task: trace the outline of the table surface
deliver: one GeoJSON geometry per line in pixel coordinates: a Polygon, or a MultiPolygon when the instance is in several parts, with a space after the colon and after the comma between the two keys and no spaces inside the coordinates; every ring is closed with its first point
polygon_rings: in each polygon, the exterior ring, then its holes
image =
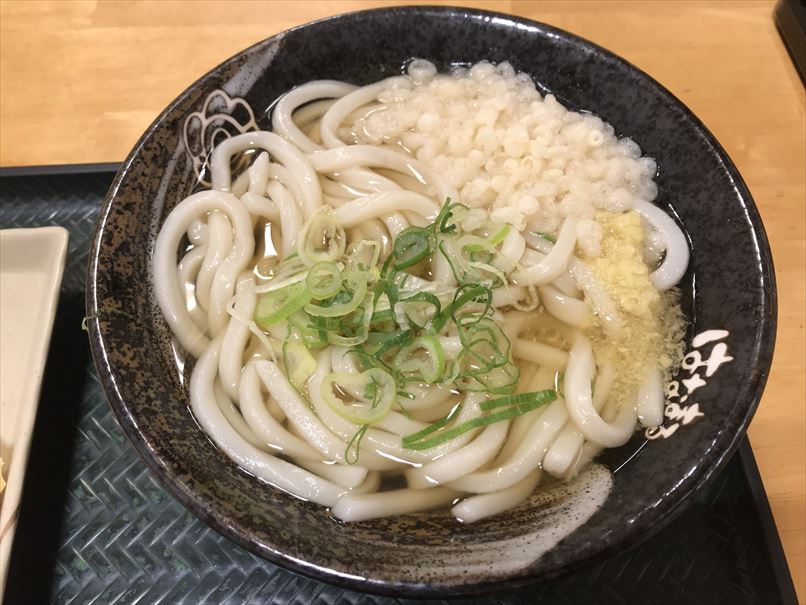
{"type": "MultiPolygon", "coordinates": [[[[535,19],[573,32],[614,51],[657,79],[695,112],[722,143],[744,176],[759,208],[770,239],[775,262],[779,297],[779,327],[775,358],[765,394],[749,433],[801,602],[806,599],[806,351],[806,128],[804,87],[774,26],[772,1],[744,2],[624,2],[567,0],[556,2],[490,1],[452,3],[490,9],[535,19]]],[[[394,4],[374,1],[180,2],[36,2],[1,0],[0,5],[0,166],[117,162],[123,159],[143,131],[162,109],[197,77],[238,51],[273,34],[308,21],[348,11],[394,4]]]]}

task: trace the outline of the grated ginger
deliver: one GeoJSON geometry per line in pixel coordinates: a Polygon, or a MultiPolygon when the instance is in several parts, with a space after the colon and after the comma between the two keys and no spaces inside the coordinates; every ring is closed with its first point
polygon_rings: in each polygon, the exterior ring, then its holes
{"type": "Polygon", "coordinates": [[[686,324],[679,303],[679,293],[675,288],[663,293],[655,289],[650,280],[650,269],[643,259],[645,232],[641,217],[634,210],[621,214],[597,213],[596,219],[602,227],[602,256],[587,261],[595,276],[602,282],[623,316],[623,329],[619,337],[614,339],[606,336],[599,325],[592,326],[586,333],[592,343],[597,365],[607,362],[614,364],[619,369],[613,391],[618,394],[618,404],[632,398],[652,367],[658,365],[667,381],[682,359],[683,353],[682,339],[686,324]]]}
{"type": "Polygon", "coordinates": [[[660,294],[650,281],[650,271],[643,259],[644,240],[645,236],[641,217],[634,210],[623,214],[597,213],[596,220],[602,227],[602,255],[592,260],[590,266],[595,275],[606,284],[609,293],[621,310],[629,315],[642,318],[656,316],[661,300],[660,294]]]}

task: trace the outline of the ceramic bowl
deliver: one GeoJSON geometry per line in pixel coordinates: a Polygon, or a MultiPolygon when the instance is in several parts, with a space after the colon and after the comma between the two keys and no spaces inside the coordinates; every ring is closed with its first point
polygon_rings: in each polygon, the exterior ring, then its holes
{"type": "Polygon", "coordinates": [[[771,361],[776,323],[776,297],[771,257],[763,226],[745,183],[719,143],[682,103],[646,74],[606,50],[566,32],[529,20],[468,9],[417,7],[358,12],[311,23],[267,39],[232,57],[194,83],[163,111],[132,150],[113,183],[101,211],[89,269],[87,311],[107,310],[89,325],[95,363],[110,402],[124,430],[145,461],[171,493],[200,518],[233,541],[268,560],[305,575],[355,589],[379,593],[434,596],[501,590],[546,578],[634,545],[667,524],[724,465],[739,443],[759,401],[771,361]],[[149,265],[156,233],[167,212],[196,186],[194,160],[207,133],[184,126],[194,112],[203,123],[213,104],[231,113],[239,128],[249,124],[249,106],[259,127],[268,128],[267,111],[282,92],[312,79],[336,79],[364,85],[399,72],[411,57],[429,58],[443,71],[456,64],[509,61],[518,70],[532,75],[541,91],[552,93],[570,109],[592,111],[614,126],[618,135],[632,137],[659,165],[657,202],[683,226],[694,254],[682,286],[684,309],[691,321],[683,370],[667,391],[666,424],[660,431],[637,433],[629,443],[599,458],[613,472],[613,489],[603,506],[582,526],[543,554],[537,544],[576,503],[563,501],[546,507],[531,500],[510,512],[467,527],[441,511],[346,525],[338,524],[319,507],[291,497],[243,472],[215,447],[194,421],[166,326],[154,301],[149,265]]]}

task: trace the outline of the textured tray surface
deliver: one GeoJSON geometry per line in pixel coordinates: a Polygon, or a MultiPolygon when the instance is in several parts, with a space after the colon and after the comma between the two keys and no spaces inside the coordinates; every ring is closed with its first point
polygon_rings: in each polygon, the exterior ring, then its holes
{"type": "MultiPolygon", "coordinates": [[[[156,482],[124,436],[102,392],[91,359],[86,335],[81,330],[86,262],[99,206],[113,175],[99,174],[10,177],[0,178],[0,228],[61,225],[70,230],[70,247],[33,442],[5,603],[141,603],[145,604],[254,603],[282,604],[333,603],[401,603],[414,602],[354,593],[294,575],[254,556],[215,533],[189,513],[156,482]]],[[[704,491],[692,507],[650,541],[616,557],[549,582],[515,592],[453,603],[659,603],[795,603],[788,572],[773,563],[768,545],[780,551],[777,535],[766,533],[740,456],[736,456],[722,475],[704,491]]],[[[741,455],[753,460],[746,442],[741,455]]]]}

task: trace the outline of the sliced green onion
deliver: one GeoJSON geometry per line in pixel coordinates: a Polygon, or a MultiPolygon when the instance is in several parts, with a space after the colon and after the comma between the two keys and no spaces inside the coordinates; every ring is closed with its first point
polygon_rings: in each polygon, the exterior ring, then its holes
{"type": "Polygon", "coordinates": [[[432,335],[425,335],[417,338],[409,345],[400,349],[395,358],[394,364],[395,368],[404,374],[412,374],[428,384],[434,384],[442,378],[445,370],[445,354],[438,338],[432,335]]]}
{"type": "Polygon", "coordinates": [[[479,313],[479,317],[485,316],[492,307],[492,292],[490,287],[472,284],[464,284],[459,286],[455,292],[454,297],[451,303],[432,323],[435,331],[440,331],[450,318],[456,321],[461,317],[465,315],[467,311],[464,307],[470,304],[479,304],[483,305],[483,309],[479,313]]]}
{"type": "Polygon", "coordinates": [[[429,439],[425,439],[418,441],[411,439],[411,435],[403,438],[403,447],[412,450],[426,450],[451,440],[469,431],[516,417],[536,409],[548,402],[544,401],[533,401],[513,406],[495,413],[470,419],[457,426],[442,432],[429,439]]]}
{"type": "Polygon", "coordinates": [[[422,440],[447,425],[458,416],[462,408],[462,404],[457,404],[445,417],[437,421],[425,428],[411,435],[402,438],[403,447],[408,447],[407,443],[414,443],[422,440]]]}
{"type": "Polygon", "coordinates": [[[265,328],[279,323],[304,307],[310,299],[310,295],[304,282],[297,282],[285,288],[265,293],[259,297],[255,311],[255,320],[258,325],[265,328]]]}
{"type": "Polygon", "coordinates": [[[372,313],[371,322],[372,324],[376,324],[390,321],[393,319],[393,315],[392,310],[388,308],[380,311],[376,310],[372,313]]]}
{"type": "Polygon", "coordinates": [[[490,367],[482,371],[465,372],[458,375],[454,382],[460,390],[469,391],[483,392],[493,395],[505,395],[516,391],[520,376],[520,371],[514,363],[509,362],[498,366],[490,367]]]}
{"type": "Polygon", "coordinates": [[[375,333],[371,334],[367,340],[368,344],[375,348],[370,350],[371,359],[373,363],[382,363],[386,365],[383,358],[386,354],[396,348],[410,344],[414,338],[411,330],[401,330],[396,332],[375,333]]]}
{"type": "Polygon", "coordinates": [[[358,463],[361,442],[369,427],[369,425],[365,424],[358,429],[346,446],[344,456],[345,462],[350,465],[358,463]]]}
{"type": "Polygon", "coordinates": [[[323,317],[338,317],[346,315],[354,311],[362,304],[367,293],[367,280],[348,280],[348,283],[352,281],[353,291],[341,291],[337,296],[325,301],[321,304],[306,304],[303,309],[311,315],[323,317]]]}
{"type": "Polygon", "coordinates": [[[460,317],[456,323],[458,334],[463,346],[458,361],[460,366],[457,383],[465,390],[483,390],[492,394],[508,394],[516,389],[520,373],[510,356],[511,343],[498,325],[489,317],[477,317],[471,315],[460,317]]]}
{"type": "Polygon", "coordinates": [[[454,277],[458,283],[463,284],[465,281],[465,273],[461,270],[458,256],[446,239],[442,239],[438,244],[438,248],[447,261],[454,277]]]}
{"type": "Polygon", "coordinates": [[[316,212],[302,229],[296,253],[279,264],[258,303],[256,318],[265,328],[286,319],[297,338],[282,346],[286,374],[297,389],[306,383],[316,362],[308,350],[330,344],[351,347],[365,373],[360,376],[346,375],[322,385],[324,397],[337,412],[362,426],[344,452],[347,459],[353,450],[355,460],[366,427],[384,417],[394,400],[402,406],[401,393],[409,381],[452,384],[465,391],[479,391],[503,396],[481,404],[484,416],[447,430],[451,418],[438,422],[427,434],[406,437],[420,449],[453,433],[497,421],[537,402],[538,397],[515,395],[520,374],[511,357],[511,342],[492,318],[493,289],[506,284],[506,274],[497,267],[498,245],[508,236],[511,226],[475,220],[476,228],[467,220],[468,207],[446,201],[432,223],[426,227],[410,227],[399,234],[382,266],[378,267],[382,244],[364,239],[345,250],[345,232],[328,207],[316,212]],[[415,277],[416,267],[437,254],[444,255],[459,286],[435,289],[415,277]],[[462,349],[448,360],[438,336],[446,328],[457,333],[462,349]]]}
{"type": "Polygon", "coordinates": [[[347,336],[335,333],[329,333],[327,337],[329,343],[337,346],[350,347],[362,344],[366,340],[365,336],[359,333],[351,336],[347,336]]]}
{"type": "Polygon", "coordinates": [[[551,402],[557,398],[557,391],[550,389],[537,391],[507,396],[489,400],[482,402],[479,407],[483,411],[488,411],[496,408],[527,403],[534,401],[539,401],[543,403],[551,402]]]}
{"type": "Polygon", "coordinates": [[[298,342],[287,340],[283,343],[282,352],[282,357],[285,373],[292,385],[300,392],[308,380],[316,372],[316,361],[305,346],[298,342]]]}
{"type": "Polygon", "coordinates": [[[448,423],[440,420],[437,424],[443,423],[438,428],[426,433],[431,427],[412,435],[402,438],[402,445],[408,449],[419,450],[429,449],[451,440],[471,430],[513,418],[531,411],[548,403],[556,398],[556,393],[551,391],[537,393],[536,396],[522,403],[511,405],[505,409],[483,416],[470,419],[457,426],[439,433],[429,438],[424,438],[448,423]]]}
{"type": "Polygon", "coordinates": [[[549,242],[553,244],[556,244],[557,240],[555,236],[551,234],[543,232],[531,232],[535,235],[540,237],[549,242]]]}
{"type": "Polygon", "coordinates": [[[490,280],[492,287],[496,288],[507,283],[506,274],[501,270],[487,263],[472,261],[468,263],[468,267],[475,269],[481,273],[478,279],[479,282],[490,280]],[[492,277],[487,279],[482,279],[481,276],[485,273],[492,274],[492,277]]]}
{"type": "MultiPolygon", "coordinates": [[[[556,391],[560,394],[560,396],[564,397],[564,393],[563,389],[564,385],[565,372],[560,371],[555,374],[554,380],[555,386],[556,391]]],[[[593,387],[592,389],[592,396],[593,394],[593,387]]]]}
{"type": "Polygon", "coordinates": [[[431,254],[433,249],[432,238],[432,234],[428,229],[417,227],[409,227],[401,232],[394,241],[393,253],[395,257],[394,269],[397,271],[410,267],[424,260],[431,254]]]}
{"type": "Polygon", "coordinates": [[[306,280],[306,274],[304,271],[286,277],[276,276],[265,284],[257,287],[255,290],[257,294],[263,294],[279,290],[306,280]]]}
{"type": "Polygon", "coordinates": [[[496,253],[496,249],[493,243],[483,238],[473,235],[464,235],[457,240],[460,249],[471,253],[484,251],[492,253],[496,253]]]}
{"type": "Polygon", "coordinates": [[[462,210],[466,211],[468,210],[467,206],[460,204],[452,204],[450,198],[446,198],[446,201],[433,223],[435,230],[442,234],[448,234],[456,232],[457,224],[449,222],[451,218],[456,216],[457,212],[462,210]]]}
{"type": "Polygon", "coordinates": [[[323,300],[333,297],[341,290],[342,282],[342,275],[340,270],[334,263],[328,262],[318,262],[309,269],[306,280],[307,287],[312,297],[318,300],[323,300]]]}
{"type": "Polygon", "coordinates": [[[509,233],[510,229],[510,225],[508,223],[504,223],[499,231],[498,231],[489,238],[489,242],[494,246],[502,242],[506,237],[509,233]]]}
{"type": "Polygon", "coordinates": [[[410,322],[421,328],[431,321],[435,320],[441,314],[441,304],[438,297],[433,294],[426,292],[419,292],[401,300],[398,304],[402,305],[405,313],[410,322]]]}
{"type": "Polygon", "coordinates": [[[315,317],[316,321],[322,322],[323,328],[326,334],[327,341],[338,346],[352,347],[366,342],[369,332],[369,327],[372,311],[372,307],[368,305],[365,307],[359,307],[347,316],[340,318],[331,318],[315,317]]]}
{"type": "Polygon", "coordinates": [[[350,249],[347,250],[346,266],[347,270],[369,271],[376,267],[380,256],[381,246],[379,242],[372,240],[362,239],[356,244],[351,244],[350,249]]]}
{"type": "Polygon", "coordinates": [[[409,420],[414,420],[414,418],[409,410],[401,403],[399,399],[398,399],[396,403],[398,407],[400,412],[409,420]]]}
{"type": "Polygon", "coordinates": [[[288,322],[302,339],[306,346],[310,348],[319,348],[328,345],[327,332],[320,326],[315,324],[316,318],[312,318],[300,310],[288,317],[288,322]]]}
{"type": "Polygon", "coordinates": [[[328,374],[322,381],[322,396],[331,408],[342,417],[354,423],[368,425],[375,424],[387,416],[396,400],[397,388],[395,381],[390,374],[378,368],[373,368],[360,374],[336,373],[328,374]],[[352,396],[352,402],[346,402],[334,393],[334,387],[338,387],[341,392],[352,396]]]}
{"type": "Polygon", "coordinates": [[[343,227],[335,217],[329,206],[324,206],[315,213],[303,227],[299,235],[297,246],[297,252],[300,259],[307,265],[312,265],[318,262],[333,262],[340,258],[344,253],[346,245],[346,236],[343,227]]]}
{"type": "MultiPolygon", "coordinates": [[[[394,332],[373,332],[368,336],[367,343],[369,345],[379,345],[383,346],[388,344],[395,346],[401,346],[409,344],[413,339],[412,332],[409,330],[401,330],[394,332]]],[[[376,352],[375,355],[379,355],[381,353],[376,352]]]]}
{"type": "Polygon", "coordinates": [[[469,256],[469,260],[473,262],[481,262],[487,264],[491,263],[495,258],[495,254],[488,251],[477,251],[475,252],[471,252],[469,256]]]}

